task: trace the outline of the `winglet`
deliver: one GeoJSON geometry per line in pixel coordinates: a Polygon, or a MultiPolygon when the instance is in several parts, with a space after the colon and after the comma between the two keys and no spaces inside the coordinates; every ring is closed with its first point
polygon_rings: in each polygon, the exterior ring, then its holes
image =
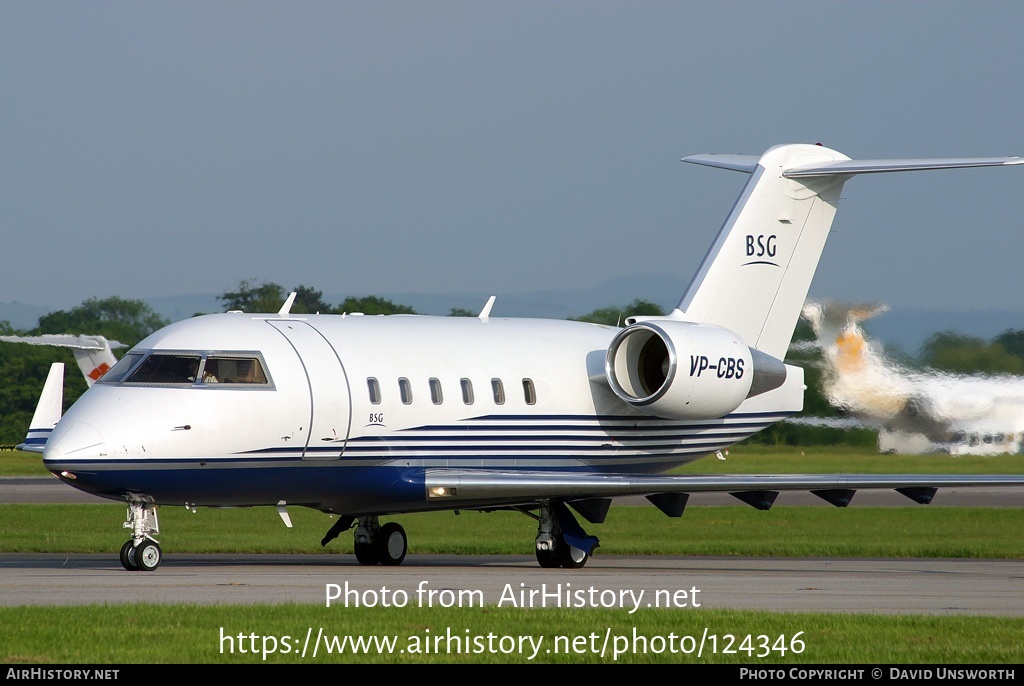
{"type": "Polygon", "coordinates": [[[52,364],[45,382],[24,443],[17,445],[16,449],[29,452],[42,452],[46,442],[54,427],[62,415],[64,363],[57,362],[52,364]]]}

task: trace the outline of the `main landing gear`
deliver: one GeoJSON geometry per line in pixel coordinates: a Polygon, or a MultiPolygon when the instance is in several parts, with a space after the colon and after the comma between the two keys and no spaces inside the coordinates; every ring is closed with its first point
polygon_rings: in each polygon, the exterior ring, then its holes
{"type": "Polygon", "coordinates": [[[538,533],[535,543],[536,558],[541,568],[555,568],[578,569],[585,566],[598,542],[597,538],[586,534],[562,502],[542,502],[538,516],[538,533]]]}
{"type": "MultiPolygon", "coordinates": [[[[510,507],[539,521],[535,545],[537,562],[544,568],[578,569],[584,567],[599,544],[597,537],[589,535],[583,530],[564,501],[545,501],[530,507],[510,507]]],[[[361,565],[397,566],[403,562],[407,554],[408,542],[405,530],[399,524],[391,522],[381,525],[376,515],[366,516],[343,515],[339,517],[321,541],[323,547],[354,525],[354,555],[361,565]]],[[[571,506],[592,523],[602,523],[612,500],[605,498],[573,501],[571,506]]]]}
{"type": "Polygon", "coordinates": [[[354,553],[360,564],[371,565],[398,566],[404,561],[407,551],[407,537],[403,527],[396,523],[389,522],[381,526],[377,516],[366,516],[359,519],[354,535],[354,553]]]}
{"type": "Polygon", "coordinates": [[[153,571],[158,567],[162,559],[162,551],[157,541],[151,535],[160,533],[156,510],[156,506],[152,503],[141,501],[128,502],[127,517],[124,527],[132,530],[132,538],[125,542],[120,551],[120,562],[125,569],[131,571],[153,571]]]}

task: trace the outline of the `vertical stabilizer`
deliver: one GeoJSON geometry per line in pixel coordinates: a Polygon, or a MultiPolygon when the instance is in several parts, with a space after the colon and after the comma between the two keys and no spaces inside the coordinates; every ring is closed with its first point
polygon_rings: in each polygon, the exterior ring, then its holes
{"type": "Polygon", "coordinates": [[[70,348],[85,378],[89,387],[118,362],[111,348],[126,347],[118,341],[109,341],[103,336],[64,334],[45,334],[38,336],[1,336],[0,341],[70,348]]]}
{"type": "Polygon", "coordinates": [[[64,363],[52,363],[31,421],[25,442],[16,446],[18,450],[41,453],[46,442],[54,427],[62,416],[64,363]]]}
{"type": "Polygon", "coordinates": [[[688,162],[750,173],[751,177],[672,315],[680,319],[717,325],[739,334],[747,344],[780,359],[784,357],[796,325],[833,220],[844,183],[856,174],[1006,165],[1024,162],[1021,158],[1005,158],[853,160],[836,151],[817,145],[796,144],[772,147],[759,158],[734,155],[700,155],[684,158],[688,162]]]}

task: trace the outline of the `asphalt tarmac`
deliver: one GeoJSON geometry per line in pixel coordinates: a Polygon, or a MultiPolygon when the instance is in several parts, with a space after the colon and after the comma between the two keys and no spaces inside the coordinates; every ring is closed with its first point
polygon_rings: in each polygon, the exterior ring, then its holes
{"type": "MultiPolygon", "coordinates": [[[[219,555],[169,554],[155,572],[127,572],[113,551],[109,554],[0,554],[0,605],[56,605],[137,603],[141,602],[218,604],[297,603],[326,605],[329,593],[336,593],[332,608],[348,602],[383,602],[388,594],[418,604],[432,596],[437,603],[459,599],[509,606],[525,596],[527,606],[540,606],[540,590],[582,591],[587,597],[656,606],[838,612],[954,614],[1024,616],[1024,560],[769,558],[651,556],[647,557],[596,556],[581,570],[541,570],[532,556],[494,556],[409,555],[400,567],[362,567],[349,555],[219,555]]],[[[0,503],[75,503],[108,502],[69,488],[51,477],[0,477],[0,503]]],[[[1024,502],[1020,488],[941,489],[930,507],[957,506],[1020,507],[1024,502]]],[[[851,505],[922,507],[893,492],[860,491],[851,505]]],[[[832,506],[807,493],[782,493],[776,505],[832,506]]],[[[693,494],[690,505],[738,504],[729,494],[693,494]]],[[[642,499],[619,499],[618,504],[645,503],[642,499]]]]}
{"type": "Polygon", "coordinates": [[[1024,560],[753,558],[655,556],[650,557],[596,556],[581,570],[544,570],[529,556],[410,555],[400,567],[363,567],[348,555],[169,555],[155,572],[128,572],[113,554],[0,554],[0,605],[60,605],[136,603],[263,604],[295,603],[317,605],[336,609],[359,604],[453,605],[470,606],[549,607],[580,598],[593,605],[625,608],[670,607],[695,610],[728,608],[779,611],[814,611],[901,614],[1024,616],[1024,560]]]}

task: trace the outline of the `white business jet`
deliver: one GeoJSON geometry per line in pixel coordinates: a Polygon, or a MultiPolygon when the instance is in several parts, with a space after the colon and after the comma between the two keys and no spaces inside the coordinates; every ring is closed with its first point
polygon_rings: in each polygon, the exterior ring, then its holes
{"type": "Polygon", "coordinates": [[[662,475],[667,470],[721,450],[802,409],[803,371],[783,362],[845,182],[856,174],[1020,164],[1020,158],[855,161],[820,145],[784,145],[757,156],[698,155],[684,161],[748,173],[749,181],[678,304],[667,317],[630,317],[624,329],[588,323],[492,317],[493,297],[476,318],[416,316],[291,315],[289,299],[277,314],[221,313],[176,322],[144,339],[60,418],[42,408],[60,383],[48,384],[34,425],[53,428],[42,452],[45,466],[67,483],[90,493],[127,503],[130,538],[121,549],[121,563],[128,570],[154,570],[162,560],[156,506],[275,506],[288,525],[287,506],[310,507],[338,517],[321,544],[354,527],[355,557],[363,564],[399,565],[407,554],[407,536],[398,522],[379,523],[380,516],[431,510],[518,510],[537,519],[536,558],[542,567],[582,568],[598,544],[570,510],[595,524],[603,521],[614,496],[644,495],[668,516],[681,516],[690,492],[727,491],[759,509],[768,509],[781,490],[810,490],[837,506],[846,505],[857,488],[893,488],[920,502],[929,502],[939,486],[1024,484],[1024,476],[746,475],[710,476],[662,475]]]}

